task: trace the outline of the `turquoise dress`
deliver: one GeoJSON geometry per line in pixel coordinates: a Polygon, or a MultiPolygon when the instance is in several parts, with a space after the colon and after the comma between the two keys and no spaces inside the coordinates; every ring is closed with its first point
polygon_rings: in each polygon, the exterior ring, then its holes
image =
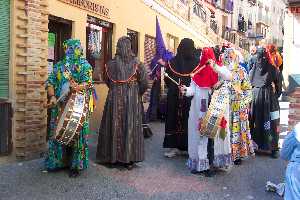
{"type": "Polygon", "coordinates": [[[287,135],[282,147],[281,155],[282,159],[289,161],[289,163],[286,170],[285,185],[285,192],[284,199],[287,200],[300,200],[300,123],[298,123],[293,131],[287,135]]]}
{"type": "MultiPolygon", "coordinates": [[[[68,168],[78,170],[86,169],[88,166],[88,158],[89,154],[87,140],[87,136],[89,133],[89,126],[88,119],[93,109],[89,107],[89,112],[81,130],[79,138],[75,141],[73,145],[68,146],[58,143],[53,137],[56,128],[58,115],[61,111],[62,104],[59,104],[50,110],[50,121],[48,129],[48,152],[45,161],[45,165],[48,170],[51,171],[64,168],[68,168]]],[[[47,84],[52,86],[54,89],[56,98],[59,98],[65,91],[69,89],[69,83],[70,77],[78,84],[86,83],[88,89],[84,90],[89,98],[88,103],[91,103],[93,96],[92,73],[92,67],[83,57],[82,49],[79,40],[70,39],[63,44],[66,52],[66,56],[54,66],[53,71],[49,76],[47,84]]]]}

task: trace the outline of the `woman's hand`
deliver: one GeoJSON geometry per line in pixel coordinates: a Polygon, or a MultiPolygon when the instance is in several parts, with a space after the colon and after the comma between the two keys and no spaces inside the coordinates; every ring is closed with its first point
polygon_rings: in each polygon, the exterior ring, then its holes
{"type": "Polygon", "coordinates": [[[49,104],[48,105],[52,107],[53,106],[57,104],[57,100],[55,96],[51,96],[49,102],[49,104]]]}
{"type": "Polygon", "coordinates": [[[187,87],[183,85],[179,85],[181,86],[177,86],[179,87],[179,91],[180,91],[182,95],[185,95],[187,91],[187,87]]]}

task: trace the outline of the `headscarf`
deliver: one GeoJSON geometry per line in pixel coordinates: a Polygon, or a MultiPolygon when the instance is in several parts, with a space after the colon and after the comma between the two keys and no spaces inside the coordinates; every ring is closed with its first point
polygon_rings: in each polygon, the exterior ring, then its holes
{"type": "Polygon", "coordinates": [[[276,46],[271,44],[267,46],[267,51],[268,59],[270,63],[271,64],[278,69],[279,69],[279,68],[282,64],[283,63],[282,58],[280,54],[277,50],[276,46]]]}
{"type": "Polygon", "coordinates": [[[131,42],[129,38],[130,37],[124,36],[120,38],[117,43],[116,56],[117,57],[125,63],[129,63],[131,59],[135,57],[133,51],[132,53],[131,42]]]}
{"type": "Polygon", "coordinates": [[[80,40],[74,39],[69,39],[65,41],[64,40],[63,46],[65,53],[66,59],[70,59],[73,60],[83,58],[83,49],[81,45],[80,40]]]}
{"type": "Polygon", "coordinates": [[[250,73],[250,77],[251,83],[253,87],[260,87],[269,86],[271,83],[271,76],[269,75],[269,71],[270,73],[272,67],[268,61],[266,50],[265,48],[258,48],[257,51],[257,59],[250,73]]]}
{"type": "Polygon", "coordinates": [[[210,88],[214,86],[218,81],[218,74],[210,67],[209,67],[207,63],[210,59],[216,62],[216,58],[213,49],[208,47],[205,47],[202,52],[202,55],[200,61],[199,66],[205,66],[206,64],[206,67],[196,74],[194,76],[192,79],[194,83],[198,85],[199,87],[203,87],[210,88]]]}
{"type": "Polygon", "coordinates": [[[196,51],[193,40],[188,38],[183,38],[185,39],[182,39],[177,49],[177,53],[176,55],[171,61],[172,68],[176,70],[177,72],[182,73],[189,73],[193,71],[197,65],[198,63],[196,58],[195,60],[195,51],[196,51]]]}
{"type": "Polygon", "coordinates": [[[137,68],[136,68],[140,63],[137,59],[132,51],[131,46],[131,42],[129,38],[129,37],[124,36],[119,39],[117,43],[117,47],[116,51],[115,58],[107,64],[107,72],[110,77],[115,80],[125,80],[127,79],[134,74],[137,68]]]}

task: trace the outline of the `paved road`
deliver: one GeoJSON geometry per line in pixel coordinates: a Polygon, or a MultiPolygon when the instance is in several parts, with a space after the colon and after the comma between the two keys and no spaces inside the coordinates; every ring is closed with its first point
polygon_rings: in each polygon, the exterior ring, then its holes
{"type": "MultiPolygon", "coordinates": [[[[266,181],[270,180],[274,182],[279,182],[283,180],[284,170],[284,163],[279,159],[275,160],[265,156],[258,156],[243,163],[243,165],[238,167],[233,167],[230,172],[219,172],[215,178],[208,178],[198,175],[191,175],[185,166],[186,157],[181,157],[170,159],[163,158],[163,150],[161,147],[163,137],[164,125],[160,123],[151,124],[152,129],[155,134],[152,138],[146,140],[146,160],[137,168],[132,171],[113,169],[109,169],[93,162],[95,153],[96,143],[96,137],[91,140],[91,163],[90,168],[86,171],[77,179],[69,179],[66,171],[54,173],[43,173],[41,170],[43,160],[36,160],[28,162],[5,165],[0,165],[0,200],[23,200],[73,199],[85,199],[89,200],[96,199],[111,199],[115,200],[119,199],[138,200],[148,199],[177,200],[189,199],[194,200],[249,200],[253,199],[260,200],[272,200],[280,199],[276,195],[264,192],[266,181]]],[[[282,110],[283,136],[286,128],[287,104],[283,104],[282,110]]]]}

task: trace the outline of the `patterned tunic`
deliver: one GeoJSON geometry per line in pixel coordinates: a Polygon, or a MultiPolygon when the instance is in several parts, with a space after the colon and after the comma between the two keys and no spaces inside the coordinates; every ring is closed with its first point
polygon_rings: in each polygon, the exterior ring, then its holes
{"type": "MultiPolygon", "coordinates": [[[[61,144],[54,139],[53,139],[58,121],[58,117],[64,106],[67,102],[65,99],[62,104],[58,104],[50,110],[50,123],[48,129],[48,138],[50,138],[48,142],[48,152],[45,161],[46,168],[49,170],[56,170],[62,168],[68,167],[72,169],[80,170],[88,167],[88,148],[87,141],[86,137],[89,132],[89,128],[88,117],[84,123],[78,139],[73,145],[69,146],[61,144]]],[[[51,85],[54,89],[55,95],[58,99],[65,91],[69,82],[69,75],[67,75],[67,71],[75,82],[79,84],[86,83],[92,87],[92,68],[88,62],[82,57],[82,50],[79,41],[70,39],[64,43],[66,50],[67,56],[61,61],[57,63],[54,67],[53,72],[49,76],[48,81],[48,85],[51,85]],[[79,52],[76,52],[75,48],[78,48],[79,52]]],[[[91,96],[93,91],[90,86],[86,92],[89,97],[89,104],[91,101],[91,96]]],[[[88,113],[87,117],[88,116],[92,113],[88,113]]]]}
{"type": "Polygon", "coordinates": [[[231,69],[233,77],[231,91],[231,104],[230,102],[231,110],[230,119],[231,135],[232,153],[233,161],[247,157],[252,154],[254,154],[254,150],[252,144],[248,117],[249,107],[252,97],[251,85],[246,70],[238,65],[233,66],[231,63],[229,67],[231,69]],[[240,94],[234,89],[237,88],[242,89],[240,94]]]}

